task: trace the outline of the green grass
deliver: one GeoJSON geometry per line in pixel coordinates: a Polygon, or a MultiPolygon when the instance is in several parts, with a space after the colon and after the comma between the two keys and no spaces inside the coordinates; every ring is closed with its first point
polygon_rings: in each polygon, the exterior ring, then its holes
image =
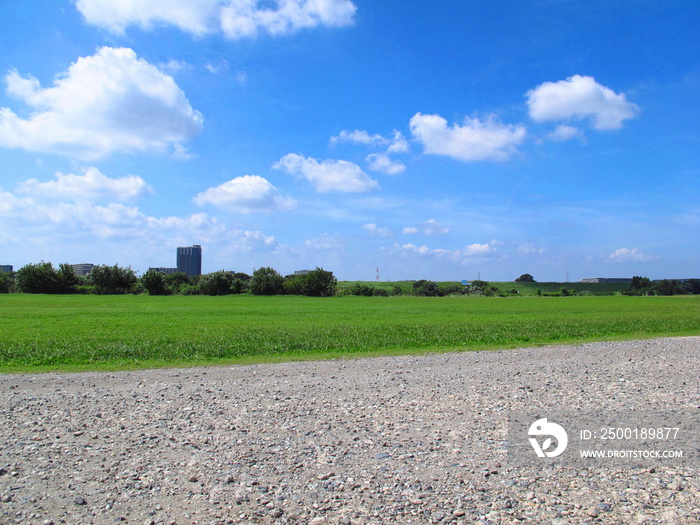
{"type": "Polygon", "coordinates": [[[307,359],[358,355],[497,348],[604,339],[700,334],[700,296],[652,297],[626,297],[622,296],[551,298],[520,297],[506,298],[458,297],[429,298],[409,297],[358,297],[310,298],[294,296],[259,297],[246,295],[218,297],[194,296],[57,296],[6,294],[0,295],[0,372],[25,371],[131,368],[174,365],[307,359]]]}
{"type": "MultiPolygon", "coordinates": [[[[522,283],[512,282],[489,282],[489,284],[497,287],[503,294],[515,290],[521,295],[528,295],[535,296],[538,290],[544,294],[552,294],[560,292],[562,286],[568,290],[587,293],[591,295],[612,295],[626,290],[630,287],[630,283],[591,283],[569,282],[544,282],[522,283]]],[[[340,289],[348,288],[357,283],[391,291],[397,286],[406,294],[412,294],[414,281],[340,281],[338,285],[340,289]]],[[[446,281],[437,283],[442,287],[455,285],[461,286],[461,281],[446,281]]]]}

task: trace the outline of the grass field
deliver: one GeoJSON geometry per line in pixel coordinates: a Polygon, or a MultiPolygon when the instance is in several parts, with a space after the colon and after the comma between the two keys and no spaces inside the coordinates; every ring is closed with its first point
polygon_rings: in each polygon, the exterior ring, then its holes
{"type": "Polygon", "coordinates": [[[218,297],[198,296],[66,296],[3,294],[0,298],[0,372],[85,369],[108,369],[214,363],[288,360],[348,355],[498,348],[601,339],[700,334],[700,296],[652,297],[627,297],[623,296],[550,298],[519,297],[507,298],[458,297],[429,298],[409,297],[359,297],[311,298],[295,296],[260,297],[247,295],[218,297]]]}
{"type": "MultiPolygon", "coordinates": [[[[629,289],[630,283],[592,283],[570,282],[526,282],[522,283],[510,281],[511,282],[488,282],[498,288],[499,292],[506,293],[516,290],[518,294],[524,296],[528,295],[535,296],[538,290],[543,294],[558,293],[563,286],[566,290],[593,295],[612,295],[629,289]]],[[[356,283],[386,290],[390,292],[397,286],[406,294],[412,294],[414,281],[340,281],[338,285],[339,289],[350,288],[356,283]]],[[[444,281],[438,283],[440,287],[455,286],[461,287],[460,281],[444,281]]]]}

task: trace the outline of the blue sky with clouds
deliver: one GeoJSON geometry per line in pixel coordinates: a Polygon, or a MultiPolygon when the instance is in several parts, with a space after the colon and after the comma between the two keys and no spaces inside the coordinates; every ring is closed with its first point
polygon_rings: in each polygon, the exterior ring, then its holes
{"type": "Polygon", "coordinates": [[[224,269],[248,272],[269,265],[284,274],[318,266],[333,271],[340,280],[379,279],[512,280],[527,271],[541,281],[603,276],[700,277],[700,61],[700,5],[692,1],[506,0],[499,2],[448,0],[425,2],[346,0],[68,0],[0,2],[0,264],[22,265],[40,261],[128,265],[141,272],[152,266],[174,266],[176,246],[203,244],[205,272],[224,269]]]}

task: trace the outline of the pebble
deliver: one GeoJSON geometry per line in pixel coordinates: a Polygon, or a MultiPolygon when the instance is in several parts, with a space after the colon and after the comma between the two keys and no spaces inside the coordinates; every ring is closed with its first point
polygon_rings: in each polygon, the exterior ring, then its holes
{"type": "Polygon", "coordinates": [[[260,365],[99,373],[0,375],[0,523],[130,523],[156,525],[255,523],[266,525],[494,524],[539,523],[549,524],[694,523],[700,522],[700,484],[696,471],[686,465],[571,468],[511,467],[503,453],[507,411],[568,407],[622,410],[697,407],[696,383],[700,372],[700,336],[646,341],[592,343],[584,345],[260,365]]]}

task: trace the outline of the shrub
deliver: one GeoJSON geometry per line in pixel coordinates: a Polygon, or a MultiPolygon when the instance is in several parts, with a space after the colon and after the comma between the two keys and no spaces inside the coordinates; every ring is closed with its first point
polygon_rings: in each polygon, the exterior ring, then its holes
{"type": "Polygon", "coordinates": [[[162,273],[155,270],[149,270],[140,278],[140,283],[149,295],[166,295],[169,291],[165,283],[165,277],[162,273]]]}
{"type": "Polygon", "coordinates": [[[437,283],[433,281],[422,280],[416,281],[413,285],[413,295],[417,296],[434,297],[442,296],[443,294],[439,287],[437,283]]]}
{"type": "Polygon", "coordinates": [[[200,294],[214,296],[227,295],[234,293],[233,290],[234,277],[229,273],[222,271],[212,272],[201,276],[198,283],[198,289],[200,294]]]}
{"type": "Polygon", "coordinates": [[[102,265],[94,267],[88,276],[88,282],[94,286],[94,293],[100,295],[110,295],[131,293],[137,281],[134,271],[130,268],[122,268],[117,265],[111,266],[102,265]]]}
{"type": "Polygon", "coordinates": [[[264,267],[255,270],[249,284],[251,293],[254,295],[274,295],[284,293],[284,279],[277,271],[269,267],[264,267]]]}
{"type": "Polygon", "coordinates": [[[21,268],[15,275],[15,280],[18,290],[25,293],[60,294],[75,293],[77,286],[80,282],[71,265],[61,263],[58,269],[54,269],[51,263],[41,263],[37,264],[28,264],[21,268]]]}

